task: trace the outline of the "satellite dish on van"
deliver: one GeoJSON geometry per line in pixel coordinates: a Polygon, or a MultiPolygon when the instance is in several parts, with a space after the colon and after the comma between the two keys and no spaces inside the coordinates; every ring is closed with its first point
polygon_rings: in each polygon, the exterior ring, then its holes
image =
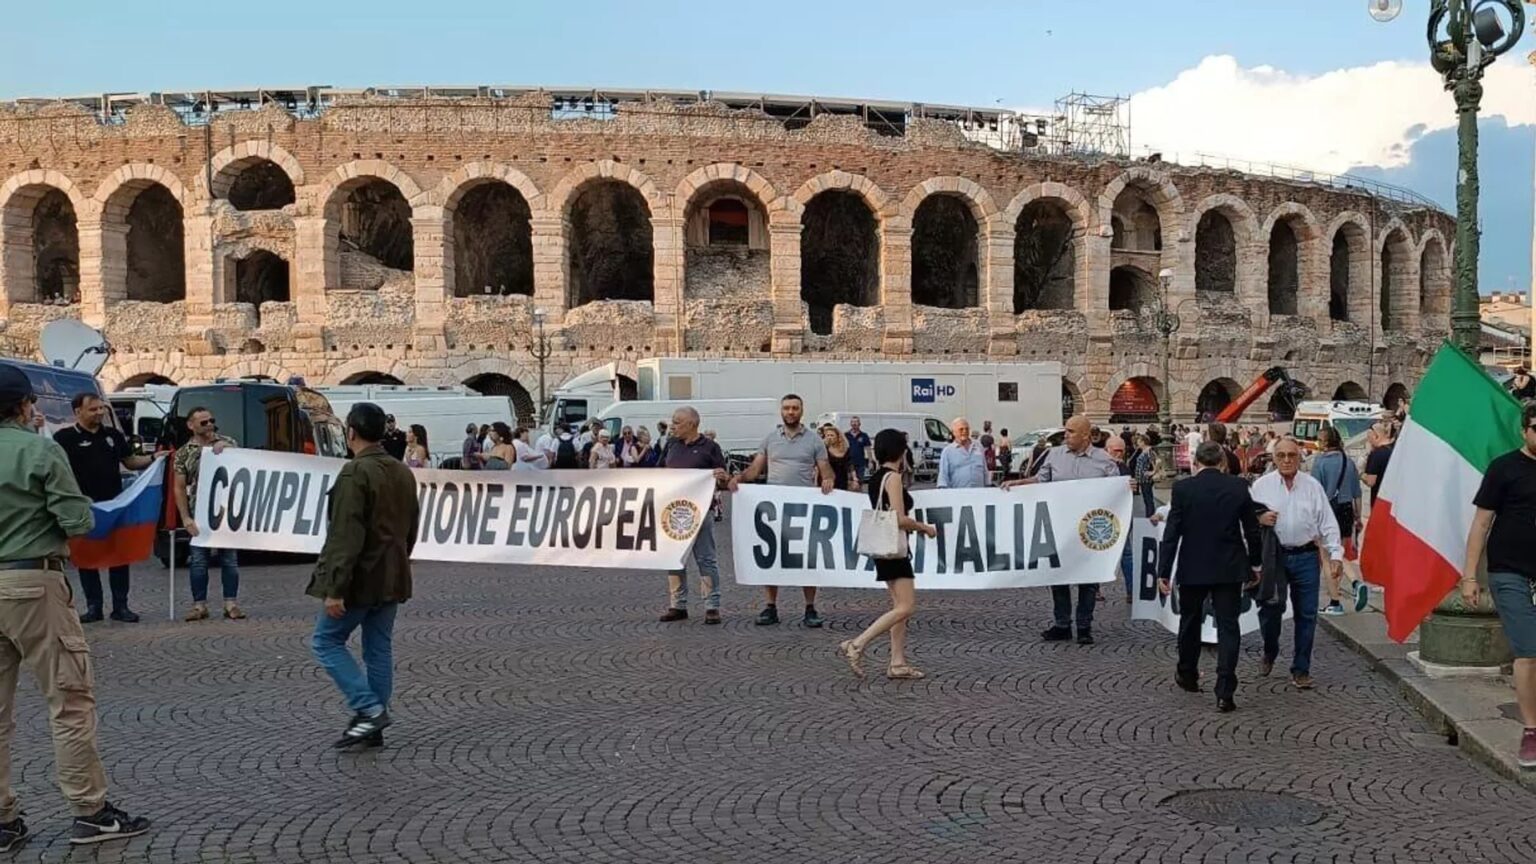
{"type": "Polygon", "coordinates": [[[39,339],[41,351],[48,365],[87,372],[94,376],[105,363],[112,349],[107,341],[99,331],[74,319],[59,319],[49,323],[42,328],[39,339]]]}

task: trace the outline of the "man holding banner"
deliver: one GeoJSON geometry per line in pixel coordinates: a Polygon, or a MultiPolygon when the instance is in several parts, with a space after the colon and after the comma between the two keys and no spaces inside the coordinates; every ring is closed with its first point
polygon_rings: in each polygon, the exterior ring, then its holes
{"type": "Polygon", "coordinates": [[[324,601],[312,638],[312,651],[345,697],[354,715],[336,748],[382,746],[382,730],[392,723],[387,710],[392,691],[392,636],[398,605],[412,597],[411,555],[417,539],[419,511],[415,474],[383,449],[380,443],[385,434],[385,414],[379,406],[366,402],[353,405],[347,417],[347,444],[354,457],[341,468],[330,491],[328,535],[306,593],[324,601]],[[352,632],[360,627],[365,676],[346,646],[352,632]]]}
{"type": "MultiPolygon", "coordinates": [[[[781,400],[781,425],[768,434],[748,468],[730,481],[729,490],[735,492],[741,482],[753,482],[766,471],[769,485],[808,487],[819,486],[823,494],[832,493],[834,486],[834,477],[826,448],[819,435],[810,433],[801,421],[804,413],[803,401],[797,394],[787,394],[781,400]]],[[[765,587],[766,605],[756,620],[757,625],[774,625],[779,623],[776,603],[779,587],[770,585],[765,587]]],[[[803,586],[805,609],[803,623],[807,628],[823,627],[823,620],[815,608],[816,586],[803,586]]]]}
{"type": "MultiPolygon", "coordinates": [[[[667,436],[658,467],[670,469],[702,469],[712,471],[718,485],[727,482],[726,459],[718,444],[699,432],[700,416],[692,406],[682,406],[675,411],[672,418],[672,435],[667,436]]],[[[720,578],[712,520],[701,519],[692,547],[692,553],[706,597],[704,624],[715,625],[721,624],[720,605],[720,578]]],[[[684,561],[678,570],[668,572],[669,608],[659,619],[663,622],[686,620],[688,592],[686,566],[684,561]]]]}
{"type": "Polygon", "coordinates": [[[1177,685],[1188,692],[1199,692],[1198,666],[1202,644],[1201,634],[1207,598],[1212,602],[1218,641],[1216,693],[1219,712],[1235,711],[1236,669],[1240,648],[1239,620],[1242,585],[1255,581],[1262,558],[1261,533],[1246,482],[1221,470],[1227,460],[1224,446],[1209,440],[1195,450],[1194,475],[1175,484],[1158,556],[1158,586],[1163,595],[1170,593],[1173,574],[1177,562],[1179,611],[1177,685]]]}

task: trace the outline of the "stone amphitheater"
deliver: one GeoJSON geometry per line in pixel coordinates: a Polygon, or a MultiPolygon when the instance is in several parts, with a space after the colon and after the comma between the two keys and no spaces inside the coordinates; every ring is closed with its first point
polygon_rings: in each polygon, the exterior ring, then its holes
{"type": "Polygon", "coordinates": [[[1449,325],[1452,218],[1429,203],[1332,178],[1305,182],[1166,162],[1058,154],[980,139],[975,132],[1008,116],[907,110],[807,110],[639,94],[577,101],[544,89],[458,93],[365,91],[238,98],[21,100],[0,106],[0,352],[33,356],[42,325],[69,316],[102,329],[116,350],[100,375],[109,388],[259,374],[322,383],[462,384],[509,396],[530,416],[538,383],[533,310],[544,311],[550,385],[600,364],[656,356],[835,359],[1061,360],[1064,402],[1097,418],[1139,419],[1167,392],[1179,419],[1215,411],[1268,366],[1283,365],[1315,395],[1392,401],[1411,390],[1449,325]],[[1161,379],[1161,338],[1151,324],[1163,270],[1172,270],[1166,302],[1181,315],[1168,387],[1161,379]]]}

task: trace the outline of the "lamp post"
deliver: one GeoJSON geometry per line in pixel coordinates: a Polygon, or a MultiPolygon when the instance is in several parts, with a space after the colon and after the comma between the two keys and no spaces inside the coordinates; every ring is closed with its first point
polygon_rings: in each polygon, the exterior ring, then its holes
{"type": "Polygon", "coordinates": [[[546,362],[553,352],[545,328],[546,313],[543,309],[535,308],[532,313],[534,328],[533,336],[528,350],[538,363],[538,404],[536,420],[542,424],[547,410],[546,397],[546,362]]]}
{"type": "MultiPolygon", "coordinates": [[[[1477,119],[1483,93],[1482,78],[1486,67],[1513,47],[1523,33],[1526,18],[1520,0],[1432,0],[1426,33],[1432,67],[1442,76],[1445,89],[1452,93],[1458,115],[1458,164],[1454,300],[1451,318],[1452,342],[1475,358],[1479,354],[1480,326],[1478,294],[1479,224],[1478,130],[1477,119]],[[1512,26],[1506,33],[1498,13],[1501,8],[1508,14],[1512,26]]],[[[1508,642],[1487,599],[1486,574],[1479,574],[1484,583],[1483,598],[1476,607],[1467,608],[1454,590],[1420,626],[1420,659],[1426,663],[1447,666],[1498,667],[1510,657],[1508,642]]],[[[1401,0],[1369,0],[1369,12],[1379,21],[1391,20],[1401,9],[1401,0]]]]}
{"type": "Polygon", "coordinates": [[[1167,477],[1175,476],[1174,447],[1171,410],[1171,339],[1180,328],[1181,322],[1178,314],[1169,308],[1168,297],[1175,271],[1165,268],[1159,272],[1160,289],[1157,306],[1153,314],[1153,325],[1162,338],[1162,371],[1163,393],[1159,394],[1159,422],[1162,428],[1162,437],[1156,448],[1158,458],[1167,477]]]}

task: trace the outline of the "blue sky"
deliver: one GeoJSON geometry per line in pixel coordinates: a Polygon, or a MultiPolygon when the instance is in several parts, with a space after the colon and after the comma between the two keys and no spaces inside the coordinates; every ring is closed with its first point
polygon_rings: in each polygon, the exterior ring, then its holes
{"type": "MultiPolygon", "coordinates": [[[[291,85],[526,84],[739,90],[1015,107],[1044,106],[1071,90],[1128,95],[1167,85],[1214,56],[1229,55],[1247,84],[1273,85],[1263,67],[1282,70],[1292,91],[1309,80],[1392,60],[1405,65],[1389,75],[1359,79],[1392,90],[1393,82],[1426,65],[1423,26],[1429,0],[1406,0],[1404,15],[1388,25],[1370,19],[1364,0],[1178,0],[1174,2],[973,2],[807,2],[784,0],[775,4],[668,2],[373,2],[276,0],[236,6],[168,0],[150,3],[92,2],[16,4],[6,12],[0,52],[0,98],[126,91],[291,85]]],[[[1507,170],[1485,193],[1484,223],[1498,220],[1502,231],[1485,239],[1484,288],[1530,285],[1531,125],[1509,129],[1498,119],[1484,125],[1487,147],[1502,154],[1499,166],[1484,163],[1485,181],[1507,170]]],[[[1404,129],[1320,130],[1341,139],[1325,151],[1339,166],[1387,164],[1374,173],[1449,203],[1454,151],[1438,128],[1415,138],[1404,129]],[[1377,159],[1381,135],[1400,135],[1406,157],[1377,159]]],[[[1225,113],[1215,101],[1200,117],[1133,115],[1133,132],[1141,143],[1325,168],[1316,149],[1255,131],[1250,141],[1217,128],[1225,113]],[[1160,141],[1138,134],[1142,128],[1162,129],[1160,141]]],[[[1429,122],[1450,116],[1450,99],[1419,79],[1411,99],[1429,122]]],[[[1336,125],[1406,125],[1405,107],[1379,119],[1345,106],[1336,125]]],[[[1209,77],[1176,92],[1183,111],[1200,111],[1209,77]]],[[[1536,39],[1529,36],[1500,66],[1522,66],[1536,39]]],[[[1293,104],[1291,127],[1317,121],[1316,113],[1293,104]]],[[[1536,90],[1502,95],[1536,105],[1536,90]]]]}

